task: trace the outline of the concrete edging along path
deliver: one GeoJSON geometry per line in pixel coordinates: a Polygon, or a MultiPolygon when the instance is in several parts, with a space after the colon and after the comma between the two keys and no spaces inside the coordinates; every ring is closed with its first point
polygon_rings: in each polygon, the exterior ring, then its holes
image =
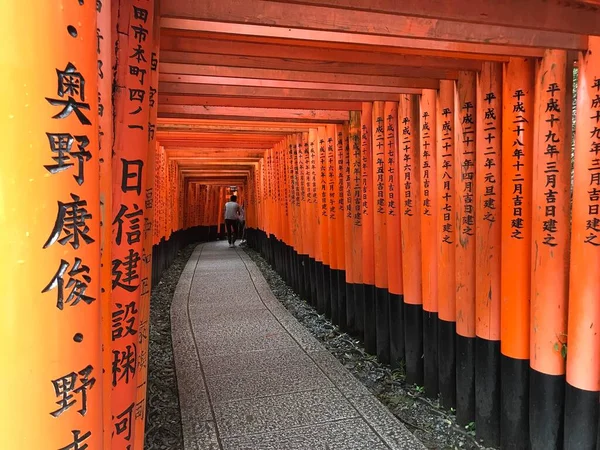
{"type": "Polygon", "coordinates": [[[274,296],[259,269],[243,251],[228,248],[225,241],[198,245],[182,273],[172,302],[171,315],[174,352],[182,417],[185,450],[325,449],[334,450],[425,449],[423,445],[288,312],[274,296]]]}

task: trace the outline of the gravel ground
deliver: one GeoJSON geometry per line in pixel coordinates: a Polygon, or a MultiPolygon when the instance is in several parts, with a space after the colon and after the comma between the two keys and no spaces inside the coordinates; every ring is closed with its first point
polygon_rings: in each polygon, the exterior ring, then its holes
{"type": "Polygon", "coordinates": [[[148,377],[147,410],[145,445],[145,450],[183,450],[183,436],[171,336],[170,309],[174,293],[181,274],[194,249],[199,244],[191,244],[179,252],[172,265],[164,272],[157,286],[153,289],[151,297],[149,354],[148,377]]]}
{"type": "Polygon", "coordinates": [[[357,378],[384,404],[388,407],[393,414],[430,449],[447,450],[463,449],[470,450],[495,450],[483,446],[476,441],[474,425],[463,427],[456,424],[454,415],[440,408],[439,402],[424,398],[422,388],[404,383],[404,375],[402,369],[392,370],[390,366],[378,362],[375,356],[366,353],[361,343],[339,329],[296,294],[257,252],[249,248],[243,248],[257,265],[269,284],[276,297],[291,313],[303,325],[357,378]]]}

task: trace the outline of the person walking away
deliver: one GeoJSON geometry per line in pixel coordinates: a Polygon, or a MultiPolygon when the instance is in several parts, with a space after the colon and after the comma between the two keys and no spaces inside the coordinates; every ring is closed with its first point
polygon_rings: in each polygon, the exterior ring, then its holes
{"type": "Polygon", "coordinates": [[[230,201],[225,204],[225,222],[227,230],[229,245],[232,249],[235,245],[239,216],[241,210],[240,206],[237,202],[237,196],[233,195],[230,197],[230,201]]]}
{"type": "Polygon", "coordinates": [[[245,224],[245,213],[244,206],[242,205],[240,207],[239,220],[239,224],[238,233],[241,235],[240,238],[242,242],[244,240],[245,224]]]}

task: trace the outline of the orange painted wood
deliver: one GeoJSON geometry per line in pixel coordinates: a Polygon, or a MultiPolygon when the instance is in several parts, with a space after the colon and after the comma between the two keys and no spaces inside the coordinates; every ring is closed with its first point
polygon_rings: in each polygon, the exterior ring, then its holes
{"type": "Polygon", "coordinates": [[[456,82],[454,103],[455,155],[455,206],[456,210],[454,225],[455,229],[456,305],[456,331],[458,335],[471,338],[475,336],[475,300],[476,268],[475,264],[476,252],[475,196],[476,192],[476,129],[477,125],[476,104],[476,76],[474,72],[461,72],[456,82]]]}
{"type": "MultiPolygon", "coordinates": [[[[356,270],[356,261],[354,257],[354,245],[353,240],[355,235],[354,226],[354,212],[355,204],[353,180],[352,152],[351,145],[355,143],[350,139],[357,139],[360,150],[360,122],[356,123],[357,117],[357,113],[351,112],[349,121],[347,127],[347,133],[344,139],[344,154],[343,158],[344,182],[344,232],[345,244],[344,248],[345,252],[346,283],[350,285],[354,284],[354,274],[356,270]],[[355,123],[351,122],[354,118],[355,123]]],[[[360,190],[359,192],[359,203],[360,201],[360,190]]]]}
{"type": "Polygon", "coordinates": [[[345,194],[345,180],[346,176],[345,167],[345,147],[348,136],[348,124],[347,122],[342,125],[336,125],[335,128],[335,178],[335,230],[337,242],[337,254],[336,256],[339,269],[345,271],[347,267],[346,262],[345,225],[345,214],[346,216],[345,202],[348,200],[344,198],[345,194]]]}
{"type": "Polygon", "coordinates": [[[385,113],[384,109],[385,105],[383,102],[374,102],[372,113],[372,147],[371,172],[373,177],[372,188],[372,198],[369,212],[373,217],[373,244],[374,274],[376,287],[387,289],[388,285],[388,246],[386,241],[387,235],[387,215],[385,195],[385,160],[387,151],[386,147],[385,120],[385,113]]]}
{"type": "Polygon", "coordinates": [[[352,195],[352,243],[351,248],[352,260],[351,264],[352,270],[352,275],[349,281],[355,284],[360,284],[365,282],[363,268],[363,224],[362,185],[361,166],[362,162],[361,153],[361,136],[362,132],[361,127],[361,112],[354,111],[350,112],[349,131],[349,156],[350,180],[352,195]]]}
{"type": "Polygon", "coordinates": [[[0,367],[2,371],[1,446],[8,449],[61,448],[79,440],[93,448],[103,448],[103,361],[101,351],[101,302],[99,177],[96,28],[96,3],[67,2],[61,7],[49,2],[7,2],[0,20],[3,40],[12,44],[3,46],[0,79],[4,88],[0,103],[0,127],[6,148],[0,155],[0,191],[2,195],[2,233],[0,248],[4,257],[0,277],[4,311],[0,320],[0,367]],[[72,397],[64,402],[63,390],[72,397]]]}
{"type": "MultiPolygon", "coordinates": [[[[397,94],[387,93],[371,93],[340,91],[330,91],[310,89],[292,89],[261,87],[241,86],[223,86],[215,85],[211,86],[205,85],[161,82],[159,85],[159,92],[167,94],[185,94],[223,96],[257,97],[266,98],[292,98],[314,100],[360,101],[377,100],[387,100],[392,101],[397,98],[397,94]]],[[[398,93],[420,94],[420,89],[407,88],[405,89],[398,89],[398,93]]],[[[277,118],[271,118],[271,120],[276,122],[277,118]]],[[[244,120],[250,120],[247,116],[244,120]]]]}
{"type": "Polygon", "coordinates": [[[403,270],[401,228],[402,205],[403,201],[400,184],[404,181],[400,175],[400,154],[399,145],[401,129],[398,122],[399,112],[399,104],[395,102],[386,102],[384,106],[384,134],[385,138],[384,165],[384,208],[386,216],[386,231],[385,240],[387,248],[387,262],[388,290],[390,294],[403,295],[403,270]]]}
{"type": "Polygon", "coordinates": [[[481,74],[477,78],[477,121],[479,128],[477,135],[476,158],[476,195],[477,199],[476,228],[476,335],[481,338],[493,341],[500,341],[500,295],[501,275],[500,271],[501,243],[501,203],[502,167],[501,162],[502,138],[502,65],[495,63],[484,64],[481,74]]]}
{"type": "Polygon", "coordinates": [[[364,103],[360,115],[360,163],[359,167],[361,171],[360,176],[360,188],[362,237],[362,283],[375,286],[375,270],[374,237],[374,225],[373,182],[373,141],[373,115],[374,104],[370,103],[364,103]]]}
{"type": "Polygon", "coordinates": [[[419,109],[420,145],[420,161],[419,159],[421,182],[421,262],[423,311],[438,313],[438,302],[437,293],[438,283],[437,266],[439,242],[439,236],[437,232],[438,203],[437,192],[437,154],[436,150],[437,134],[437,124],[436,91],[426,89],[420,99],[419,109]]]}
{"type": "Polygon", "coordinates": [[[318,128],[311,128],[309,131],[309,165],[309,189],[310,193],[309,198],[309,207],[308,225],[310,230],[311,242],[310,247],[312,251],[309,255],[316,260],[323,261],[316,256],[321,254],[320,245],[320,240],[321,236],[318,230],[318,195],[317,174],[319,145],[318,142],[318,128]]]}
{"type": "Polygon", "coordinates": [[[326,160],[327,164],[326,177],[327,192],[326,203],[326,209],[328,229],[329,265],[332,270],[338,270],[340,267],[337,259],[339,242],[337,234],[336,195],[336,186],[337,188],[335,173],[335,154],[336,150],[335,139],[335,125],[326,125],[326,135],[327,139],[326,146],[326,160]]]}
{"type": "Polygon", "coordinates": [[[318,160],[319,158],[318,171],[318,215],[319,231],[321,235],[321,256],[323,264],[328,266],[330,263],[330,254],[329,235],[328,230],[329,226],[328,213],[328,193],[327,170],[328,165],[327,160],[327,128],[324,126],[318,128],[318,160]]]}
{"type": "Polygon", "coordinates": [[[503,79],[503,117],[502,202],[501,311],[501,351],[503,355],[516,359],[529,359],[529,351],[531,279],[531,206],[533,143],[534,80],[534,65],[531,59],[515,58],[505,65],[503,79]]]}
{"type": "MultiPolygon", "coordinates": [[[[401,267],[403,283],[401,287],[402,291],[396,293],[404,294],[404,303],[422,305],[421,244],[421,215],[422,207],[420,165],[421,158],[420,153],[419,101],[418,97],[405,95],[400,97],[397,121],[399,146],[398,153],[397,188],[398,202],[398,213],[400,221],[400,246],[402,261],[401,267]]],[[[392,287],[390,278],[390,293],[392,287]]]]}
{"type": "Polygon", "coordinates": [[[454,105],[454,81],[442,81],[437,101],[437,128],[436,132],[437,142],[436,150],[437,176],[437,199],[438,213],[436,231],[438,238],[438,298],[439,318],[447,322],[456,322],[456,311],[455,248],[456,244],[455,223],[456,206],[455,193],[455,183],[456,179],[455,168],[454,105]]]}
{"type": "MultiPolygon", "coordinates": [[[[494,25],[576,33],[599,34],[600,26],[593,18],[598,8],[591,5],[585,8],[580,4],[571,3],[549,2],[542,0],[530,0],[525,3],[518,0],[512,0],[500,3],[493,0],[489,0],[474,2],[465,1],[441,2],[434,0],[415,0],[403,1],[401,5],[392,0],[282,0],[286,3],[295,3],[332,6],[355,10],[376,11],[423,18],[447,20],[488,25],[494,25]],[[528,19],[533,16],[539,16],[539,20],[534,23],[528,19]]],[[[600,3],[595,0],[589,0],[584,3],[600,3]]]]}
{"type": "Polygon", "coordinates": [[[273,108],[247,108],[208,106],[178,105],[165,105],[159,107],[159,114],[164,115],[165,113],[185,116],[198,117],[249,117],[275,119],[284,119],[339,122],[347,120],[347,112],[343,111],[315,110],[277,109],[273,108]]]}
{"type": "Polygon", "coordinates": [[[600,186],[598,181],[597,156],[595,143],[598,139],[596,114],[600,109],[595,102],[598,94],[597,80],[600,79],[600,39],[590,36],[590,52],[579,56],[578,68],[577,118],[575,136],[575,159],[572,216],[571,259],[569,293],[567,381],[570,385],[580,389],[594,391],[600,390],[600,336],[597,331],[597,325],[600,320],[600,311],[598,275],[600,271],[600,253],[598,225],[600,218],[598,211],[600,201],[596,195],[600,186]]]}
{"type": "MultiPolygon", "coordinates": [[[[445,78],[455,79],[462,62],[473,70],[480,69],[480,63],[449,58],[447,54],[440,52],[430,58],[408,59],[401,65],[390,65],[363,63],[359,61],[360,56],[356,56],[357,62],[339,62],[328,59],[318,60],[291,58],[275,58],[259,56],[244,56],[221,54],[217,57],[213,54],[204,52],[198,53],[165,50],[161,52],[162,61],[169,63],[178,64],[222,67],[227,68],[247,68],[267,70],[278,70],[308,72],[314,72],[326,74],[345,74],[369,76],[403,77],[432,79],[445,78]]],[[[281,39],[284,48],[290,39],[281,39]]],[[[240,39],[251,39],[253,36],[240,36],[240,39]]],[[[294,54],[294,50],[290,49],[286,54],[294,54]]],[[[501,57],[503,61],[509,57],[501,57]]],[[[364,46],[370,48],[374,46],[364,46]]],[[[326,45],[331,43],[322,43],[326,45]]]]}
{"type": "Polygon", "coordinates": [[[302,211],[301,222],[303,237],[303,255],[310,255],[313,251],[313,240],[312,236],[313,230],[309,224],[310,210],[310,189],[311,185],[310,170],[310,149],[309,132],[304,132],[302,135],[302,150],[301,155],[303,163],[301,176],[302,204],[302,211]]]}
{"type": "Polygon", "coordinates": [[[171,95],[159,95],[159,102],[164,105],[185,105],[208,106],[241,107],[295,109],[324,110],[322,109],[347,111],[359,109],[362,102],[350,101],[329,101],[311,100],[277,99],[248,98],[238,97],[221,97],[199,96],[171,95]]]}
{"type": "Polygon", "coordinates": [[[562,343],[566,342],[569,274],[571,159],[571,119],[572,89],[571,79],[572,67],[567,62],[567,55],[565,51],[548,50],[536,69],[536,94],[534,110],[534,123],[532,213],[532,245],[535,250],[532,254],[531,335],[531,367],[541,373],[562,376],[565,372],[565,360],[561,353],[562,343]]]}
{"type": "MultiPolygon", "coordinates": [[[[164,8],[162,26],[169,28],[182,28],[181,23],[186,19],[202,21],[221,22],[231,25],[249,27],[253,25],[288,31],[290,37],[306,38],[307,32],[354,33],[358,35],[354,42],[361,42],[359,35],[374,35],[378,37],[420,39],[438,41],[452,41],[466,45],[475,43],[480,44],[513,45],[578,49],[585,48],[586,42],[579,34],[571,33],[540,31],[532,31],[528,29],[509,29],[501,26],[472,23],[468,25],[469,32],[465,34],[465,24],[437,19],[425,19],[394,14],[387,14],[364,11],[352,11],[323,7],[248,0],[241,5],[233,0],[223,0],[216,4],[192,3],[179,0],[168,3],[164,8]]],[[[200,27],[207,32],[215,28],[200,27]]],[[[253,34],[261,34],[257,29],[253,34]]]]}

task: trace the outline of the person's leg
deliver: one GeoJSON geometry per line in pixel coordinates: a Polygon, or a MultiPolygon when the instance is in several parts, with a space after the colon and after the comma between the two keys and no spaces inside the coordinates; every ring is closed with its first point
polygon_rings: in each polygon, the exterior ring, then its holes
{"type": "Polygon", "coordinates": [[[235,242],[237,238],[238,228],[238,220],[233,220],[231,221],[232,227],[232,245],[235,245],[235,242]]]}
{"type": "Polygon", "coordinates": [[[225,220],[229,244],[232,245],[233,241],[232,240],[232,221],[229,219],[227,219],[225,220]]]}

